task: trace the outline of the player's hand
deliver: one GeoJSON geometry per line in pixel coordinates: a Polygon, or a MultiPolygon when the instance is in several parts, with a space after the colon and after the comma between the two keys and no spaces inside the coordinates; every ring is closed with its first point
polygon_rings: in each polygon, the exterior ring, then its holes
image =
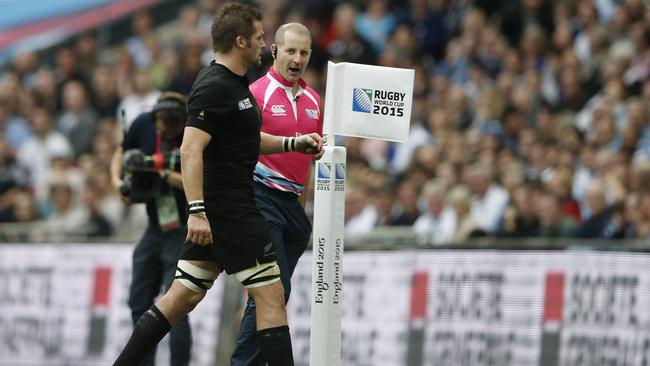
{"type": "Polygon", "coordinates": [[[320,158],[323,153],[323,149],[322,149],[325,139],[317,133],[309,133],[311,134],[302,135],[295,138],[295,151],[306,154],[313,154],[316,158],[320,158]]]}
{"type": "Polygon", "coordinates": [[[208,245],[212,243],[212,238],[210,226],[207,217],[203,215],[189,215],[188,222],[188,231],[187,235],[186,240],[191,241],[192,243],[204,246],[208,245]]]}

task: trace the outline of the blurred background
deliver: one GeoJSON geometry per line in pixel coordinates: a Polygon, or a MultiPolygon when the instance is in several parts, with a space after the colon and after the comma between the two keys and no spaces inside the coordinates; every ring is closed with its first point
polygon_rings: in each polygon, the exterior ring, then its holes
{"type": "MultiPolygon", "coordinates": [[[[307,24],[313,35],[312,57],[304,79],[324,97],[327,61],[363,63],[415,69],[415,92],[409,140],[405,144],[337,137],[337,144],[347,147],[346,242],[353,262],[381,265],[383,256],[401,259],[399,272],[386,260],[386,271],[396,270],[394,287],[406,286],[405,303],[418,304],[431,297],[425,313],[406,305],[400,334],[394,363],[371,360],[391,359],[378,350],[352,352],[355,337],[344,343],[346,365],[559,365],[640,365],[650,361],[650,340],[644,317],[630,313],[648,307],[647,251],[650,229],[650,4],[643,0],[304,0],[260,0],[267,46],[262,68],[248,72],[251,81],[264,74],[271,63],[270,45],[277,26],[294,20],[307,24]],[[480,332],[426,331],[412,325],[414,319],[441,319],[436,283],[457,289],[453,298],[483,309],[496,307],[482,303],[493,288],[514,284],[517,291],[540,290],[527,301],[514,303],[536,309],[523,330],[493,338],[480,332]],[[544,325],[583,320],[598,330],[619,324],[607,316],[628,314],[617,339],[556,334],[557,339],[543,336],[544,325]],[[632,358],[624,363],[593,353],[610,346],[632,358]],[[476,343],[491,349],[502,340],[510,352],[489,358],[476,343]],[[538,347],[525,357],[513,352],[513,343],[538,347]],[[592,296],[571,305],[562,295],[577,301],[581,288],[592,296]],[[524,263],[511,282],[504,271],[524,263]],[[449,344],[448,349],[427,351],[428,344],[449,344]],[[442,268],[464,268],[462,273],[434,272],[442,268]],[[558,357],[541,362],[547,349],[558,357]],[[516,334],[537,334],[519,343],[516,334]],[[572,354],[562,341],[583,351],[572,354]],[[571,306],[587,311],[569,316],[571,306]],[[559,306],[559,317],[545,306],[559,306]],[[472,360],[472,346],[481,357],[472,360]]],[[[54,248],[112,248],[121,253],[137,241],[148,221],[143,205],[123,206],[111,184],[108,164],[125,128],[140,113],[150,110],[161,91],[173,90],[187,95],[198,71],[213,59],[209,27],[225,0],[68,0],[64,1],[3,1],[0,13],[0,243],[0,263],[15,265],[18,257],[30,261],[29,247],[66,258],[54,248]]],[[[380,336],[381,315],[376,329],[364,335],[378,342],[390,342],[380,336]]],[[[309,263],[303,263],[304,287],[309,290],[309,263]]],[[[481,323],[470,306],[462,319],[481,323]]],[[[0,289],[0,306],[15,306],[21,301],[8,301],[0,289]]],[[[0,345],[0,358],[17,352],[15,348],[0,345]]],[[[497,304],[507,304],[508,291],[495,295],[497,304]]],[[[504,319],[503,314],[486,320],[486,329],[504,319]]],[[[503,327],[523,326],[527,322],[517,318],[503,327]]],[[[367,292],[380,283],[368,278],[367,292]]],[[[348,319],[359,319],[359,314],[346,313],[348,319]]],[[[8,365],[20,365],[18,355],[8,365]]],[[[311,197],[306,210],[311,214],[311,197]]]]}
{"type": "MultiPolygon", "coordinates": [[[[415,232],[421,244],[459,243],[475,237],[505,238],[552,237],[612,239],[646,239],[650,234],[650,129],[647,124],[650,95],[650,9],[642,0],[558,1],[378,0],[348,1],[261,1],[268,46],[278,25],[292,20],[307,23],[313,35],[313,53],[305,79],[324,96],[326,60],[365,63],[416,69],[415,101],[408,144],[339,137],[337,142],[347,147],[349,171],[346,211],[346,231],[352,235],[372,233],[377,228],[393,227],[415,232]]],[[[213,59],[209,30],[215,13],[224,3],[216,0],[188,1],[71,1],[62,2],[6,2],[8,9],[0,14],[0,219],[4,240],[62,239],[139,235],[145,215],[141,206],[123,207],[109,183],[108,162],[124,128],[140,113],[148,110],[161,91],[172,90],[187,94],[198,71],[213,59]]],[[[264,73],[272,61],[267,47],[263,68],[249,72],[252,80],[264,73]]]]}

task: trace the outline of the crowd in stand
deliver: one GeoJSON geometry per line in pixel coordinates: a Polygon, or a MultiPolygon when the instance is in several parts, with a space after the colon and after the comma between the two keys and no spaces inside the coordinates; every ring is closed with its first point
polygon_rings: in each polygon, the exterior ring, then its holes
{"type": "MultiPolygon", "coordinates": [[[[369,233],[379,226],[411,226],[423,243],[455,243],[479,236],[566,238],[650,238],[650,19],[650,6],[642,0],[408,0],[304,1],[260,1],[268,47],[278,25],[288,21],[302,21],[313,33],[313,54],[304,79],[324,96],[326,61],[344,61],[416,69],[409,142],[401,144],[375,140],[341,137],[336,142],[347,147],[346,231],[349,235],[369,233]]],[[[198,71],[211,61],[210,25],[222,1],[202,0],[183,7],[174,23],[158,24],[146,10],[132,15],[132,36],[124,43],[100,50],[92,31],[58,47],[53,65],[44,64],[37,53],[23,52],[15,57],[11,68],[0,75],[0,222],[30,222],[59,231],[82,231],[88,235],[109,236],[129,225],[142,225],[146,220],[141,206],[124,207],[111,187],[108,169],[113,149],[121,142],[122,132],[137,115],[150,109],[161,91],[172,90],[187,94],[198,71]]],[[[251,80],[264,73],[263,67],[250,73],[251,80]]],[[[267,68],[271,59],[267,51],[263,62],[267,68]]]]}

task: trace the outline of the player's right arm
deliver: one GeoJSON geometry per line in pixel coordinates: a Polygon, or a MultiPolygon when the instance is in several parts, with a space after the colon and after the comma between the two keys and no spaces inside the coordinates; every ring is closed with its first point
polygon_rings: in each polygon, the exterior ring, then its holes
{"type": "MultiPolygon", "coordinates": [[[[201,129],[187,126],[184,131],[183,141],[180,149],[181,159],[182,179],[186,197],[188,202],[197,201],[201,201],[204,199],[203,192],[203,152],[211,139],[211,135],[201,129]]],[[[207,245],[212,243],[212,238],[210,226],[206,214],[190,214],[188,218],[188,233],[186,239],[198,245],[207,245]]]]}

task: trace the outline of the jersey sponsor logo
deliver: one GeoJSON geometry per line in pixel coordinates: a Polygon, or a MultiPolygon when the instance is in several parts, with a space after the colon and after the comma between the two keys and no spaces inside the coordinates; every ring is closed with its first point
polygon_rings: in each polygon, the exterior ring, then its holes
{"type": "Polygon", "coordinates": [[[252,108],[252,103],[248,97],[244,99],[243,99],[238,102],[238,107],[240,111],[243,110],[252,108]]]}
{"type": "Polygon", "coordinates": [[[277,105],[277,104],[271,106],[271,111],[273,116],[286,116],[287,114],[284,105],[277,105]]]}
{"type": "Polygon", "coordinates": [[[319,110],[315,109],[306,109],[306,114],[308,118],[315,119],[319,119],[319,110]]]}

